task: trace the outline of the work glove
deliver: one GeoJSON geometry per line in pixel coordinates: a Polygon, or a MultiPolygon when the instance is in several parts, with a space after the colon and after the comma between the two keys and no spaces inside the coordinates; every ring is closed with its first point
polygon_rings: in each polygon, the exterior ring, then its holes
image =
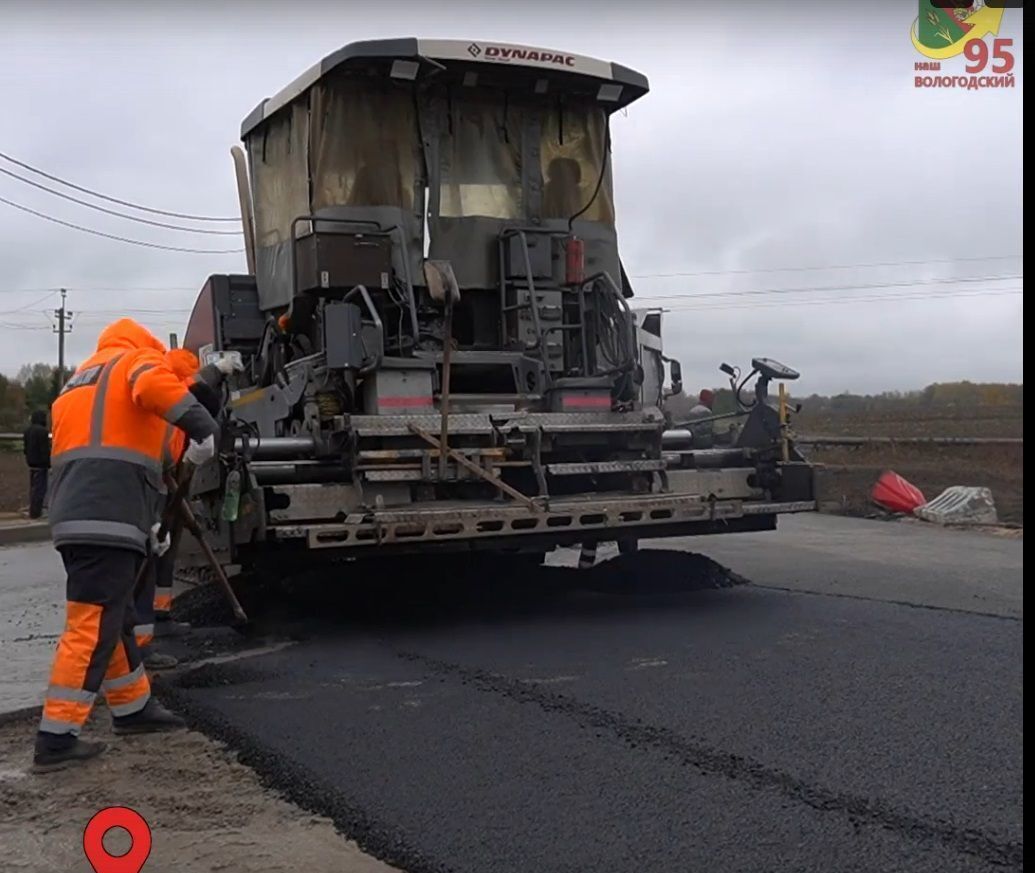
{"type": "Polygon", "coordinates": [[[215,439],[214,435],[210,434],[203,441],[199,442],[191,440],[184,454],[184,459],[195,467],[200,466],[212,458],[216,454],[215,439]]]}
{"type": "Polygon", "coordinates": [[[152,553],[157,557],[160,557],[166,553],[171,545],[171,537],[168,529],[161,540],[158,536],[161,528],[161,523],[157,522],[151,527],[150,534],[150,544],[152,553]]]}
{"type": "Polygon", "coordinates": [[[224,376],[229,376],[233,373],[238,372],[242,372],[244,368],[242,359],[239,353],[232,352],[220,356],[214,363],[215,368],[224,376]]]}

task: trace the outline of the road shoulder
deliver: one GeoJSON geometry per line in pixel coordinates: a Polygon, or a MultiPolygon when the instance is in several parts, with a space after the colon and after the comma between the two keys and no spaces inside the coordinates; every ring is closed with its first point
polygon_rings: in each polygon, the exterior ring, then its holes
{"type": "Polygon", "coordinates": [[[161,736],[114,739],[103,707],[86,730],[91,739],[104,738],[112,745],[99,760],[52,774],[38,776],[29,772],[34,723],[30,716],[0,724],[0,841],[5,847],[5,868],[34,873],[89,870],[82,851],[83,830],[94,813],[109,805],[129,805],[141,814],[152,828],[153,847],[147,866],[149,873],[178,873],[182,871],[231,870],[235,873],[281,873],[285,870],[333,870],[342,873],[389,873],[393,869],[361,851],[356,844],[340,836],[329,819],[309,814],[265,789],[251,769],[237,762],[232,751],[194,731],[161,736]]]}

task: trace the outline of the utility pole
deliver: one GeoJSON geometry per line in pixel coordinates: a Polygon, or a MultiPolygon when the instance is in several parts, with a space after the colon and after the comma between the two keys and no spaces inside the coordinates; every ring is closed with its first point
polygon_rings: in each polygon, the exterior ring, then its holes
{"type": "Polygon", "coordinates": [[[65,378],[65,336],[71,329],[70,320],[73,313],[66,310],[66,289],[62,288],[60,292],[61,296],[61,307],[53,311],[59,323],[53,331],[58,334],[58,391],[64,386],[65,378]]]}

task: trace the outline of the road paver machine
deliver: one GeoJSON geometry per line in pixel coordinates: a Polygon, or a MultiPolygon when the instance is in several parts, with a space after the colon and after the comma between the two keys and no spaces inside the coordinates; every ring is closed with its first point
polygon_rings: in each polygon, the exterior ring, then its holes
{"type": "Polygon", "coordinates": [[[754,361],[755,398],[740,405],[745,422],[733,443],[701,449],[665,416],[666,395],[680,389],[680,366],[662,351],[662,311],[633,308],[633,290],[619,255],[611,165],[610,116],[648,93],[647,78],[621,65],[545,48],[480,41],[398,39],[352,43],[324,59],[246,117],[235,154],[250,275],[212,275],[199,294],[183,343],[205,357],[236,353],[245,365],[233,384],[220,461],[196,471],[192,491],[196,511],[227,561],[253,565],[272,558],[369,557],[394,553],[503,552],[537,559],[555,546],[614,541],[629,550],[642,538],[774,528],[778,514],[814,509],[812,469],[793,446],[782,411],[767,403],[766,385],[798,375],[765,358],[754,361]]]}

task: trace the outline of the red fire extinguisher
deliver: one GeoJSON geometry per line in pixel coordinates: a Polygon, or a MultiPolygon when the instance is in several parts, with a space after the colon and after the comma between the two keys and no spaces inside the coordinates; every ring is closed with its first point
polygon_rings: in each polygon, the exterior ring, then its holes
{"type": "Polygon", "coordinates": [[[573,286],[583,284],[585,280],[585,258],[584,241],[572,235],[565,241],[566,259],[566,283],[573,286]]]}

